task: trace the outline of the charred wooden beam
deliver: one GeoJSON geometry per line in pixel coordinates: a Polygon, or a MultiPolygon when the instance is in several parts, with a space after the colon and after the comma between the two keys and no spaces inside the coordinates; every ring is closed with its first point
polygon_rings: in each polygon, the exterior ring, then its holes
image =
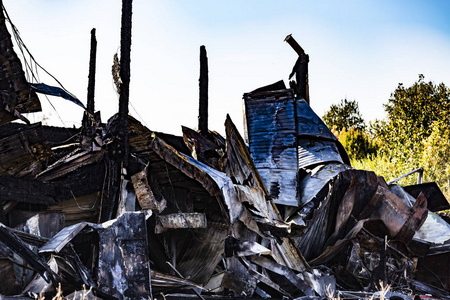
{"type": "Polygon", "coordinates": [[[82,123],[83,127],[82,132],[83,137],[82,140],[82,146],[84,150],[92,150],[92,142],[94,119],[93,121],[95,107],[94,103],[95,85],[96,62],[97,42],[95,34],[95,27],[91,31],[91,43],[89,69],[88,81],[87,96],[87,108],[84,114],[82,123]]]}
{"type": "Polygon", "coordinates": [[[37,272],[48,282],[52,282],[54,286],[56,286],[55,281],[58,277],[42,259],[38,255],[28,248],[28,247],[11,229],[0,223],[0,241],[7,245],[12,251],[18,255],[32,268],[37,272]]]}
{"type": "Polygon", "coordinates": [[[94,102],[95,88],[95,84],[96,62],[97,43],[96,36],[96,30],[94,27],[91,31],[91,42],[90,57],[89,68],[88,83],[87,106],[87,110],[92,113],[94,112],[95,107],[94,102]]]}
{"type": "Polygon", "coordinates": [[[208,65],[206,48],[203,44],[200,48],[200,67],[199,90],[199,115],[198,119],[199,119],[198,127],[202,135],[207,135],[208,131],[208,65]]]}
{"type": "Polygon", "coordinates": [[[290,33],[285,39],[285,40],[296,52],[299,56],[304,55],[306,54],[304,50],[297,42],[292,36],[290,33]]]}
{"type": "Polygon", "coordinates": [[[103,187],[98,222],[105,222],[112,219],[116,215],[120,193],[121,178],[121,174],[120,165],[115,161],[107,158],[105,164],[106,168],[105,179],[106,177],[105,183],[103,187]]]}
{"type": "Polygon", "coordinates": [[[168,144],[162,139],[158,136],[154,134],[150,143],[151,148],[159,157],[167,162],[167,164],[171,165],[178,169],[188,177],[197,181],[202,185],[209,194],[213,196],[222,194],[220,190],[216,183],[202,170],[197,167],[191,163],[187,157],[181,154],[168,144]]]}
{"type": "Polygon", "coordinates": [[[129,145],[128,144],[128,111],[129,95],[130,73],[130,63],[131,41],[132,15],[132,0],[123,0],[122,3],[121,36],[120,69],[120,75],[122,82],[120,89],[119,106],[119,133],[120,139],[123,144],[123,162],[124,168],[128,166],[129,145]]]}
{"type": "Polygon", "coordinates": [[[294,66],[289,78],[290,80],[295,73],[296,77],[296,82],[292,81],[290,82],[291,86],[294,90],[296,92],[297,98],[304,98],[308,104],[310,104],[309,97],[308,69],[309,55],[305,53],[303,49],[295,40],[292,35],[288,35],[285,40],[296,52],[300,56],[294,66]]]}

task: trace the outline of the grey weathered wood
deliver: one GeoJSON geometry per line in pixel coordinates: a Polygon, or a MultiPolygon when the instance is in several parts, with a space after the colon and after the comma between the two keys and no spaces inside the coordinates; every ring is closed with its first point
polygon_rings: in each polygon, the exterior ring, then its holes
{"type": "Polygon", "coordinates": [[[170,229],[187,229],[187,228],[191,229],[206,228],[207,226],[207,222],[206,215],[201,213],[176,213],[178,214],[158,215],[158,224],[155,229],[156,233],[160,233],[170,229]]]}

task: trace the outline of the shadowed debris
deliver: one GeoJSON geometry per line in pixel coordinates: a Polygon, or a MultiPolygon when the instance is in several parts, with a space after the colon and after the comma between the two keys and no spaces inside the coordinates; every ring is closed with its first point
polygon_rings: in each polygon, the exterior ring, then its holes
{"type": "MultiPolygon", "coordinates": [[[[40,107],[38,99],[26,81],[5,26],[5,18],[2,11],[0,37],[0,124],[0,280],[0,299],[23,299],[55,296],[59,285],[67,297],[81,297],[83,290],[90,292],[86,299],[317,299],[330,298],[351,299],[379,297],[381,287],[389,286],[389,297],[407,299],[428,295],[438,298],[450,298],[450,225],[437,213],[450,207],[435,183],[422,183],[406,187],[387,183],[373,172],[353,169],[343,147],[309,105],[304,62],[310,57],[302,52],[294,70],[301,85],[297,90],[287,89],[283,81],[244,94],[245,138],[240,134],[229,116],[225,120],[225,137],[207,128],[207,65],[202,67],[199,131],[182,126],[182,137],[152,131],[122,110],[104,123],[99,112],[87,111],[81,128],[62,128],[33,124],[9,123],[20,113],[34,111],[40,107]]],[[[206,65],[206,52],[202,47],[202,63],[206,65]]],[[[94,109],[92,92],[89,108],[94,109]]]]}

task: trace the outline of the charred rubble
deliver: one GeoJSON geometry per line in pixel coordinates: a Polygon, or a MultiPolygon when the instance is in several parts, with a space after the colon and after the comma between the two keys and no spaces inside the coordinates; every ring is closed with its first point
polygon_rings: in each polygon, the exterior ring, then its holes
{"type": "Polygon", "coordinates": [[[84,289],[89,291],[88,299],[238,299],[242,298],[315,299],[338,297],[345,299],[380,297],[380,287],[389,286],[387,297],[406,299],[428,295],[438,298],[449,298],[450,225],[436,213],[450,207],[435,183],[420,183],[407,187],[387,183],[373,172],[353,169],[343,147],[309,105],[307,74],[308,56],[290,35],[287,40],[300,56],[290,77],[297,76],[287,89],[282,81],[244,94],[245,138],[240,135],[229,115],[225,122],[225,137],[207,128],[207,64],[205,47],[201,48],[200,103],[199,131],[182,126],[182,137],[151,131],[126,113],[127,133],[123,135],[123,118],[119,113],[103,124],[99,112],[94,113],[92,89],[82,128],[75,129],[44,126],[39,123],[10,123],[16,119],[27,121],[21,114],[41,109],[35,86],[28,83],[5,26],[5,17],[2,10],[0,50],[0,282],[0,299],[29,299],[41,294],[51,298],[59,287],[69,299],[84,289]]]}

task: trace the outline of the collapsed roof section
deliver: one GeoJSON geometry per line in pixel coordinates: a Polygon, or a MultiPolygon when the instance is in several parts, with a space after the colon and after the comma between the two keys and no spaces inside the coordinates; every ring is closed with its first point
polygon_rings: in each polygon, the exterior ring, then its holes
{"type": "MultiPolygon", "coordinates": [[[[449,299],[450,282],[448,268],[443,271],[434,263],[450,259],[450,224],[429,210],[450,208],[438,189],[431,185],[419,185],[408,188],[388,184],[373,172],[352,169],[344,150],[332,133],[299,95],[307,90],[307,81],[303,81],[296,95],[281,82],[245,94],[247,146],[228,115],[225,124],[226,138],[208,129],[204,121],[199,132],[183,126],[183,136],[175,136],[152,131],[127,114],[115,115],[104,125],[98,113],[89,116],[82,129],[53,128],[36,124],[29,125],[5,124],[0,133],[0,281],[8,284],[0,285],[0,295],[20,295],[36,299],[38,292],[53,298],[60,283],[64,294],[81,292],[83,285],[99,299],[178,299],[182,298],[223,299],[248,297],[287,299],[337,297],[355,298],[369,296],[365,291],[375,292],[379,281],[390,285],[396,296],[406,299],[426,293],[449,299]]],[[[308,62],[303,56],[298,64],[308,62]]]]}
{"type": "MultiPolygon", "coordinates": [[[[16,169],[25,170],[39,162],[39,171],[23,176],[17,171],[0,175],[3,233],[0,240],[5,246],[3,255],[6,271],[24,264],[32,266],[19,269],[28,275],[28,280],[16,278],[8,288],[1,288],[0,293],[12,295],[20,292],[37,293],[40,289],[52,292],[59,281],[68,292],[79,289],[84,283],[100,298],[144,298],[162,293],[169,298],[172,292],[204,296],[211,294],[254,295],[260,297],[283,297],[294,298],[304,295],[326,295],[326,286],[334,287],[336,282],[351,290],[381,280],[396,278],[398,286],[407,285],[423,292],[431,292],[446,297],[448,292],[434,290],[435,281],[426,279],[427,265],[421,262],[417,270],[410,266],[415,258],[449,254],[445,244],[434,251],[436,239],[429,233],[439,230],[441,238],[450,232],[436,215],[427,224],[427,202],[432,203],[436,192],[426,192],[429,200],[422,194],[412,197],[405,192],[389,186],[372,172],[353,170],[338,157],[327,160],[323,154],[309,165],[298,167],[296,181],[306,203],[298,206],[275,204],[252,157],[252,143],[248,149],[230,118],[225,121],[225,138],[211,131],[206,136],[184,126],[182,137],[151,131],[133,118],[129,117],[130,162],[126,172],[116,163],[121,140],[117,140],[118,117],[114,116],[107,124],[97,123],[91,139],[91,149],[80,143],[84,140],[81,132],[63,135],[50,127],[6,124],[3,140],[15,141],[30,129],[34,129],[51,151],[44,160],[31,156],[16,169]],[[383,272],[386,262],[399,264],[406,258],[406,269],[389,267],[383,272]],[[38,255],[21,253],[23,247],[36,247],[38,255]],[[420,282],[411,280],[416,272],[422,277],[420,282]]],[[[334,140],[311,135],[312,129],[303,134],[291,130],[294,139],[310,139],[315,142],[334,140]]],[[[0,156],[0,162],[11,154],[5,150],[0,156]]],[[[273,106],[281,105],[277,99],[273,99],[273,106]]],[[[298,127],[305,128],[305,123],[298,122],[298,127]]],[[[413,191],[427,190],[416,186],[413,191]]],[[[0,271],[0,277],[10,275],[0,271]]]]}
{"type": "Polygon", "coordinates": [[[26,80],[22,65],[16,53],[14,52],[11,37],[6,27],[5,17],[2,4],[2,8],[0,14],[0,126],[17,119],[27,120],[20,114],[41,111],[41,105],[39,99],[26,80]]]}

